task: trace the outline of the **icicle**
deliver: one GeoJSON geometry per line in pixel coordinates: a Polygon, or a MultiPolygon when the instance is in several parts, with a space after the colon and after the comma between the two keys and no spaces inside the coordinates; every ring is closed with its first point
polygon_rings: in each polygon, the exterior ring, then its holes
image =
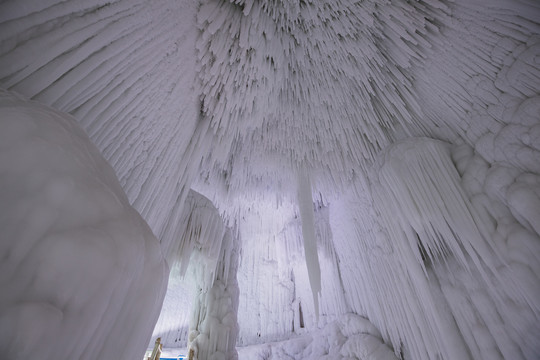
{"type": "Polygon", "coordinates": [[[315,234],[314,216],[311,184],[309,176],[305,169],[300,169],[298,176],[298,202],[302,225],[302,233],[304,241],[304,247],[307,270],[308,270],[309,280],[313,296],[315,312],[317,323],[319,318],[319,297],[321,290],[321,276],[320,267],[317,249],[317,240],[315,234]]]}

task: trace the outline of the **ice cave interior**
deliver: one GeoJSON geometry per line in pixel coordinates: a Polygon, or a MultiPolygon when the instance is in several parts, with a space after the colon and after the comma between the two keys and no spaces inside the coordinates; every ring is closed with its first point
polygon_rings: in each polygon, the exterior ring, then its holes
{"type": "Polygon", "coordinates": [[[214,359],[399,359],[403,360],[540,359],[540,1],[532,0],[5,0],[0,1],[0,353],[2,359],[94,360],[99,359],[143,360],[160,337],[162,358],[214,359]]]}

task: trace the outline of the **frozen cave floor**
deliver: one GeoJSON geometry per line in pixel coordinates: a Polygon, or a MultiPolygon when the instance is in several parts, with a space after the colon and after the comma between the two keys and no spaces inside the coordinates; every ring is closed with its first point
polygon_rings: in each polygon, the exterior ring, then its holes
{"type": "MultiPolygon", "coordinates": [[[[283,341],[273,342],[237,347],[238,360],[336,360],[368,359],[373,360],[393,360],[398,359],[391,348],[385,344],[379,331],[366,318],[353,314],[347,314],[329,323],[321,329],[303,333],[291,334],[292,338],[283,341]]],[[[186,347],[164,347],[162,353],[161,358],[186,359],[189,351],[186,347]]]]}

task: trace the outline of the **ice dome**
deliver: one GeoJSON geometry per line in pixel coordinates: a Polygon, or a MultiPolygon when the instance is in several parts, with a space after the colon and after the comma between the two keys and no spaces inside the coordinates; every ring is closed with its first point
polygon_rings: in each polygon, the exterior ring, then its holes
{"type": "Polygon", "coordinates": [[[0,293],[0,357],[56,359],[141,359],[160,337],[164,357],[200,359],[536,359],[540,358],[540,32],[540,3],[535,0],[84,0],[9,0],[0,2],[0,293]]]}

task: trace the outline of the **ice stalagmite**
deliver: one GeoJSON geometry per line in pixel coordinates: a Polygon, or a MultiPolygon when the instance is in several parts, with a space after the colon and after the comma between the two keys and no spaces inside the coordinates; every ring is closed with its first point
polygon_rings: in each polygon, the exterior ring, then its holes
{"type": "Polygon", "coordinates": [[[318,321],[319,313],[319,303],[318,298],[321,291],[321,274],[317,248],[317,240],[315,234],[314,216],[311,184],[309,176],[304,168],[298,173],[298,201],[302,225],[302,233],[304,241],[305,258],[308,271],[310,285],[313,295],[316,318],[318,321]]]}

